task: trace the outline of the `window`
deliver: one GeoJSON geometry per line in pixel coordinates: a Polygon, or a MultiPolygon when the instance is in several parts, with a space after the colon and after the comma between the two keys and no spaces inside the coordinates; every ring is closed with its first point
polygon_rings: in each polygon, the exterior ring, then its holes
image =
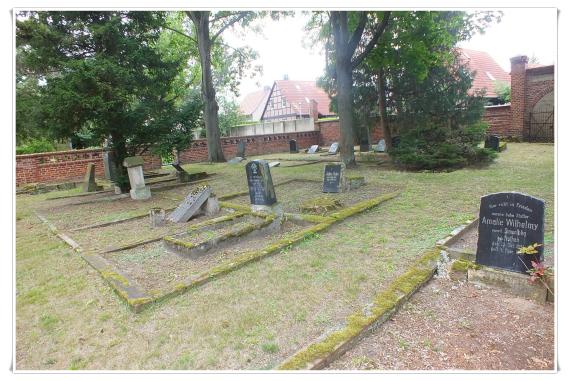
{"type": "Polygon", "coordinates": [[[284,97],[282,97],[281,100],[281,107],[285,108],[286,106],[286,101],[284,97]]]}
{"type": "Polygon", "coordinates": [[[490,72],[486,71],[486,73],[489,78],[490,79],[494,81],[495,81],[495,78],[494,77],[490,72]]]}

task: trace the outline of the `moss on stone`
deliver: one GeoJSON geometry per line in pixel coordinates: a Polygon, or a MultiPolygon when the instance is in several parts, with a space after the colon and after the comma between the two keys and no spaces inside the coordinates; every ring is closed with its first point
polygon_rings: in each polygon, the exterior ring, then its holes
{"type": "Polygon", "coordinates": [[[434,259],[439,256],[439,249],[435,248],[427,251],[420,259],[413,263],[410,269],[396,279],[387,289],[376,296],[373,303],[370,316],[366,316],[360,311],[348,316],[346,325],[343,329],[333,332],[320,342],[312,344],[300,351],[277,367],[281,370],[297,370],[310,368],[316,363],[334,353],[344,343],[356,337],[375,322],[383,322],[395,311],[402,301],[408,298],[414,290],[430,279],[435,270],[434,259]]]}
{"type": "Polygon", "coordinates": [[[129,282],[128,279],[114,271],[109,269],[105,269],[100,271],[101,276],[105,279],[112,280],[114,280],[120,283],[125,286],[129,286],[129,282]]]}
{"type": "Polygon", "coordinates": [[[469,269],[478,269],[481,267],[475,263],[474,262],[462,259],[458,259],[460,260],[457,260],[452,263],[451,270],[454,271],[466,273],[469,269]]]}
{"type": "Polygon", "coordinates": [[[308,200],[302,203],[299,207],[302,212],[315,213],[321,215],[325,214],[330,211],[338,209],[342,207],[342,202],[334,197],[328,196],[323,196],[308,200]]]}

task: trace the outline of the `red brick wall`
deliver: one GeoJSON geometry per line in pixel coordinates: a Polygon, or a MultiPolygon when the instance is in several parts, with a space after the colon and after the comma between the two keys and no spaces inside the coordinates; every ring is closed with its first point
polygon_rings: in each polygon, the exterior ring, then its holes
{"type": "Polygon", "coordinates": [[[525,110],[526,77],[526,72],[528,57],[524,56],[518,56],[510,59],[511,63],[511,100],[512,130],[517,136],[522,137],[524,128],[525,110]]]}
{"type": "Polygon", "coordinates": [[[554,66],[546,66],[544,67],[539,67],[526,70],[526,78],[525,109],[526,113],[529,113],[538,101],[545,95],[554,91],[554,66]]]}
{"type": "MultiPolygon", "coordinates": [[[[296,139],[299,150],[307,148],[315,144],[319,144],[320,136],[319,131],[309,131],[307,132],[296,132],[279,134],[259,135],[243,137],[229,137],[221,139],[222,148],[226,159],[230,159],[236,156],[237,150],[237,146],[240,140],[246,141],[246,156],[248,156],[289,151],[289,140],[296,139]]],[[[181,152],[179,156],[182,163],[197,162],[203,162],[208,160],[208,152],[205,138],[193,142],[189,148],[181,152]]]]}
{"type": "Polygon", "coordinates": [[[494,134],[503,137],[521,137],[520,131],[512,128],[511,104],[506,105],[492,106],[485,107],[485,111],[483,116],[482,121],[487,123],[489,125],[488,134],[494,134]]]}
{"type": "MultiPolygon", "coordinates": [[[[20,155],[16,155],[16,187],[28,183],[54,183],[72,180],[78,180],[83,179],[88,163],[94,163],[96,176],[100,177],[104,177],[104,170],[103,157],[104,149],[87,149],[83,150],[76,150],[20,155]]],[[[146,153],[142,155],[145,161],[144,168],[146,170],[160,168],[161,164],[161,159],[157,156],[146,153]]]]}
{"type": "MultiPolygon", "coordinates": [[[[327,146],[335,142],[340,142],[340,124],[338,119],[336,120],[316,122],[315,124],[316,128],[320,130],[321,139],[319,144],[327,146]]],[[[369,142],[369,144],[376,144],[379,140],[383,138],[383,132],[380,126],[380,122],[377,117],[374,122],[374,125],[371,131],[371,136],[372,142],[369,142]]]]}

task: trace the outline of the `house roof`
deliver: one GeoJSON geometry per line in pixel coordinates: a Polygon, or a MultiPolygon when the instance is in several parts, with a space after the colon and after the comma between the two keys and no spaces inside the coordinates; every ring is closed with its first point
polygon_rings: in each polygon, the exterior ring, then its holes
{"type": "Polygon", "coordinates": [[[241,112],[245,115],[253,115],[260,106],[265,104],[270,93],[271,89],[267,87],[257,91],[247,94],[241,102],[239,107],[241,112]]]}
{"type": "Polygon", "coordinates": [[[281,94],[285,97],[286,101],[295,109],[302,114],[310,114],[310,109],[311,99],[314,99],[318,104],[318,110],[320,115],[335,115],[333,112],[329,111],[330,104],[330,100],[327,93],[322,89],[318,87],[315,81],[278,80],[276,80],[274,85],[281,90],[281,94]]]}
{"type": "Polygon", "coordinates": [[[510,85],[510,74],[503,70],[500,66],[488,53],[469,49],[459,48],[458,49],[463,58],[471,70],[475,72],[475,74],[470,92],[471,93],[477,90],[486,89],[485,97],[498,97],[494,89],[494,84],[496,81],[505,82],[510,85]]]}

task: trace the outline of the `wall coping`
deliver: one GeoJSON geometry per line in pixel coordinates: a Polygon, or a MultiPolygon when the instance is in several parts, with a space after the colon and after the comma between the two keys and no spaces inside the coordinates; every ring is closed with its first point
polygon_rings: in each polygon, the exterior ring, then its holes
{"type": "Polygon", "coordinates": [[[527,68],[526,70],[529,75],[551,74],[555,73],[554,72],[554,65],[549,65],[547,66],[542,66],[531,68],[527,68]]]}
{"type": "Polygon", "coordinates": [[[28,154],[24,154],[16,155],[16,158],[31,158],[45,156],[57,155],[76,154],[94,152],[99,152],[107,150],[105,149],[107,148],[93,148],[76,150],[56,151],[38,153],[28,154]]]}
{"type": "Polygon", "coordinates": [[[503,108],[510,107],[511,107],[511,103],[506,103],[508,104],[498,105],[492,105],[484,106],[485,109],[503,108]]]}

